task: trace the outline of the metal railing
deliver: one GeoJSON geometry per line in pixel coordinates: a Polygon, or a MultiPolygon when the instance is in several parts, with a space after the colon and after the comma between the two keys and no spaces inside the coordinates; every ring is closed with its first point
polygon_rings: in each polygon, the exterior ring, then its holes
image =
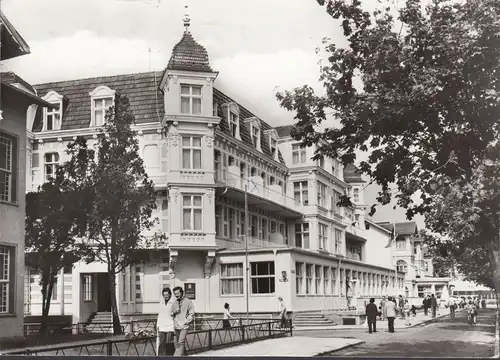
{"type": "MultiPolygon", "coordinates": [[[[250,319],[250,321],[236,319],[231,325],[238,325],[227,328],[219,327],[219,319],[211,319],[207,321],[203,321],[202,324],[208,324],[213,327],[206,329],[189,331],[186,340],[186,354],[193,354],[240,344],[261,340],[287,336],[292,336],[292,321],[288,321],[287,327],[281,327],[281,320],[268,320],[250,319]]],[[[87,356],[91,355],[112,356],[110,355],[156,356],[156,336],[146,336],[139,338],[89,341],[84,343],[59,346],[45,346],[34,349],[25,349],[21,351],[4,352],[0,355],[30,355],[53,356],[87,356]]]]}

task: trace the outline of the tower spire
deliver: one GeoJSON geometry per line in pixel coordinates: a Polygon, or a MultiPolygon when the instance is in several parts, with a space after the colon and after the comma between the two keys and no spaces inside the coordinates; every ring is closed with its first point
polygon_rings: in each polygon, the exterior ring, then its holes
{"type": "Polygon", "coordinates": [[[185,5],[185,14],[183,18],[184,28],[185,26],[185,32],[189,32],[190,21],[190,17],[188,13],[188,5],[185,5]]]}

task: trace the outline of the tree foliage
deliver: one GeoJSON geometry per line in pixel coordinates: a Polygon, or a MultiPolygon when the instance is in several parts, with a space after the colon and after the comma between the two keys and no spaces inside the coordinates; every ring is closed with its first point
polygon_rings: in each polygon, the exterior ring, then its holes
{"type": "Polygon", "coordinates": [[[145,246],[154,246],[156,241],[161,241],[161,237],[146,237],[145,231],[150,230],[158,219],[151,219],[152,210],[156,208],[156,196],[152,181],[148,178],[139,153],[139,147],[136,132],[131,129],[135,122],[128,99],[117,94],[114,105],[107,113],[103,130],[98,136],[95,151],[89,148],[85,140],[80,139],[69,145],[75,152],[67,166],[77,172],[80,177],[73,182],[84,192],[87,201],[81,208],[81,219],[84,224],[86,248],[84,256],[87,261],[100,261],[107,264],[111,293],[111,307],[113,315],[113,326],[115,334],[122,332],[118,315],[116,296],[116,274],[120,273],[128,266],[134,263],[136,250],[145,246]]]}
{"type": "Polygon", "coordinates": [[[482,162],[490,144],[499,137],[500,92],[500,6],[497,0],[466,0],[459,2],[434,0],[424,8],[420,0],[407,0],[394,19],[389,7],[370,14],[362,9],[361,0],[317,0],[333,19],[339,20],[348,45],[344,48],[324,40],[329,62],[322,66],[320,80],[325,90],[325,94],[316,94],[310,85],[276,94],[281,106],[296,113],[297,122],[291,134],[296,139],[307,145],[317,144],[316,156],[340,157],[344,165],[353,163],[360,151],[367,153],[367,160],[360,162],[360,171],[381,187],[377,200],[380,204],[388,204],[393,196],[397,197],[398,204],[407,210],[407,217],[411,219],[417,213],[423,214],[431,209],[433,191],[430,185],[437,174],[452,179],[467,179],[482,162]],[[326,121],[330,113],[340,121],[341,126],[319,130],[318,125],[326,121]],[[364,88],[356,89],[354,85],[357,76],[361,79],[364,88]],[[414,202],[415,194],[420,195],[420,201],[414,202]],[[396,189],[390,188],[393,183],[397,185],[396,189]]]}

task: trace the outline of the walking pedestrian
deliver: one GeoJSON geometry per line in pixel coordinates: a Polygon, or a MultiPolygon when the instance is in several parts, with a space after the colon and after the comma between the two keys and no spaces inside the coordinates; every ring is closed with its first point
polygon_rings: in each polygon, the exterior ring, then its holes
{"type": "Polygon", "coordinates": [[[407,299],[405,299],[403,308],[404,314],[406,318],[406,326],[410,326],[411,324],[411,308],[410,304],[407,299]]]}
{"type": "Polygon", "coordinates": [[[394,333],[394,322],[396,315],[396,305],[392,297],[389,297],[388,300],[385,305],[385,311],[388,321],[388,330],[390,333],[394,333]]]}
{"type": "Polygon", "coordinates": [[[432,313],[432,318],[435,318],[436,316],[437,304],[437,300],[434,294],[431,294],[430,305],[431,305],[432,313]]]}
{"type": "Polygon", "coordinates": [[[225,303],[224,305],[224,309],[222,325],[223,328],[231,328],[231,325],[229,319],[234,319],[233,315],[232,317],[230,311],[230,307],[228,303],[225,303]]]}
{"type": "Polygon", "coordinates": [[[184,291],[182,287],[178,286],[173,289],[173,292],[176,298],[172,305],[172,315],[174,320],[175,340],[175,351],[174,356],[185,356],[185,345],[187,333],[190,325],[194,321],[195,310],[192,301],[184,296],[184,291]]]}
{"type": "Polygon", "coordinates": [[[281,320],[280,328],[288,328],[288,323],[287,309],[282,297],[278,297],[280,313],[279,315],[281,320]]]}
{"type": "Polygon", "coordinates": [[[381,301],[380,303],[380,307],[379,307],[381,315],[380,318],[383,322],[384,321],[386,320],[385,311],[385,304],[387,300],[386,301],[386,296],[383,296],[381,301]]]}
{"type": "Polygon", "coordinates": [[[455,317],[456,303],[454,298],[452,297],[451,296],[448,302],[448,304],[450,311],[450,318],[454,318],[455,317]]]}
{"type": "Polygon", "coordinates": [[[378,312],[377,306],[375,304],[375,300],[374,298],[370,298],[369,302],[366,306],[366,315],[368,324],[368,328],[370,335],[372,332],[377,332],[376,328],[376,324],[378,312]]]}
{"type": "Polygon", "coordinates": [[[428,315],[428,311],[430,307],[430,300],[428,296],[429,295],[426,295],[423,301],[424,315],[426,316],[428,315]]]}
{"type": "Polygon", "coordinates": [[[160,309],[157,320],[157,355],[160,356],[173,355],[174,351],[172,351],[171,346],[173,344],[174,330],[174,323],[171,309],[174,301],[170,288],[164,288],[162,291],[163,301],[161,302],[160,309]]]}
{"type": "Polygon", "coordinates": [[[401,318],[402,319],[406,318],[405,317],[405,313],[404,308],[405,303],[403,298],[402,295],[399,295],[398,306],[398,311],[401,318]]]}

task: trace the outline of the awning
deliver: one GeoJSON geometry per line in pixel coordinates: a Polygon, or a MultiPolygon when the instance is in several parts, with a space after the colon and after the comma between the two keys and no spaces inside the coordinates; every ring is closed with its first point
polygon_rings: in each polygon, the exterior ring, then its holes
{"type": "Polygon", "coordinates": [[[53,109],[57,109],[59,107],[58,106],[50,103],[29,92],[18,87],[10,83],[4,81],[0,81],[2,89],[3,92],[4,88],[6,91],[18,94],[18,95],[27,97],[31,102],[33,104],[39,105],[53,109]]]}
{"type": "Polygon", "coordinates": [[[349,238],[356,241],[361,242],[365,242],[368,240],[360,236],[350,232],[346,229],[346,241],[349,238]]]}
{"type": "MultiPolygon", "coordinates": [[[[273,201],[251,193],[247,193],[247,201],[249,206],[259,207],[263,207],[267,211],[272,212],[280,216],[290,219],[301,219],[303,216],[303,214],[273,201]]],[[[244,204],[245,198],[245,191],[232,187],[226,186],[216,188],[216,196],[221,196],[223,192],[225,194],[223,195],[240,202],[244,204]]]]}

